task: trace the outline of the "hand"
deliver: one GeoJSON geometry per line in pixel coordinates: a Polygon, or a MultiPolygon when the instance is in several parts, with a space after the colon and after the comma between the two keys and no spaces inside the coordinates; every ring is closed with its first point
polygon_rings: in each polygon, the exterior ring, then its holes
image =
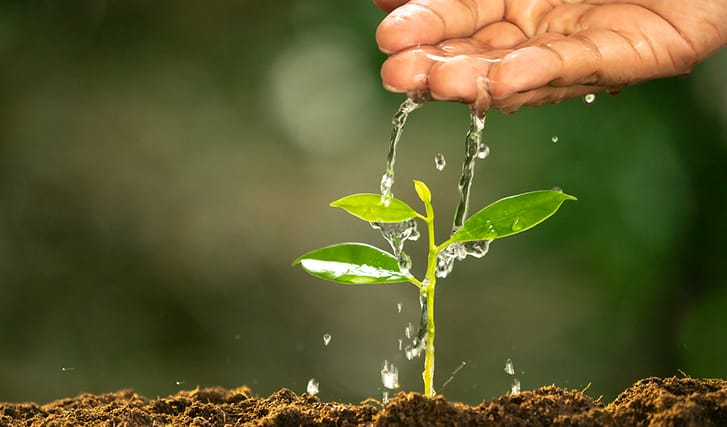
{"type": "Polygon", "coordinates": [[[473,104],[482,112],[494,107],[506,112],[515,111],[523,105],[537,106],[604,90],[615,93],[624,86],[655,78],[687,74],[698,63],[727,43],[727,0],[637,0],[628,2],[598,0],[373,0],[379,7],[390,13],[379,25],[376,35],[379,48],[390,56],[382,66],[381,73],[384,86],[391,91],[411,94],[428,94],[432,99],[458,101],[473,104]]]}

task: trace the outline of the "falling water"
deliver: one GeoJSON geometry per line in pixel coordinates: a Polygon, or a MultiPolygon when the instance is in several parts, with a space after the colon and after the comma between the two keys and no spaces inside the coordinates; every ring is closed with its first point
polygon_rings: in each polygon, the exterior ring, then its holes
{"type": "Polygon", "coordinates": [[[508,375],[514,375],[515,373],[514,366],[512,360],[509,358],[508,358],[505,365],[504,370],[508,375]]]}
{"type": "Polygon", "coordinates": [[[438,152],[435,156],[435,168],[439,171],[443,171],[446,165],[446,160],[444,154],[438,152]]]}
{"type": "Polygon", "coordinates": [[[411,259],[403,250],[405,242],[408,240],[415,241],[421,236],[417,228],[417,223],[413,218],[402,222],[392,223],[372,222],[371,225],[374,229],[380,230],[383,236],[390,245],[398,261],[399,267],[402,273],[408,274],[412,264],[411,259]]]}
{"type": "Polygon", "coordinates": [[[462,172],[458,187],[460,198],[455,214],[453,225],[453,232],[462,226],[466,217],[469,201],[470,189],[474,175],[474,166],[480,152],[482,133],[485,123],[485,116],[481,116],[475,108],[471,108],[470,115],[470,126],[466,135],[465,146],[465,157],[463,163],[462,172]]]}
{"type": "Polygon", "coordinates": [[[515,369],[512,360],[508,358],[505,365],[504,369],[505,373],[513,377],[511,384],[510,390],[512,395],[520,393],[521,389],[521,384],[518,378],[514,377],[515,373],[515,369]]]}
{"type": "Polygon", "coordinates": [[[380,190],[382,194],[382,202],[386,204],[393,197],[392,188],[394,181],[394,169],[396,158],[396,150],[405,124],[409,114],[423,105],[427,101],[421,97],[416,99],[409,97],[399,107],[392,120],[393,129],[390,138],[385,172],[381,179],[380,186],[380,190]]]}

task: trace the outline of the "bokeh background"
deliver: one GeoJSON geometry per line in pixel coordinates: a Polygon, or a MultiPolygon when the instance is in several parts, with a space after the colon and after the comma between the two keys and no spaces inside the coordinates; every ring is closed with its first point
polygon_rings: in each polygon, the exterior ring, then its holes
{"type": "MultiPolygon", "coordinates": [[[[403,97],[382,90],[377,71],[383,59],[372,38],[382,13],[368,1],[227,1],[208,3],[86,0],[75,2],[3,2],[0,6],[0,401],[47,401],[84,392],[101,393],[130,387],[150,398],[209,384],[230,387],[246,384],[264,396],[284,386],[303,393],[310,377],[319,380],[321,399],[354,402],[381,395],[380,369],[385,359],[399,367],[402,389],[420,391],[422,360],[407,362],[396,348],[408,322],[417,323],[417,292],[413,286],[349,287],[318,281],[289,263],[301,253],[342,240],[386,245],[376,231],[326,203],[349,193],[376,191],[384,167],[391,116],[403,97]],[[325,332],[333,336],[328,347],[322,343],[325,332]]],[[[580,198],[533,231],[494,243],[487,258],[459,263],[450,277],[438,286],[437,388],[461,362],[468,362],[443,392],[448,398],[472,404],[507,392],[512,379],[502,369],[511,357],[524,390],[552,383],[609,399],[639,378],[655,376],[727,377],[727,51],[698,66],[690,77],[657,81],[629,88],[616,97],[600,95],[592,106],[575,99],[558,106],[524,109],[513,115],[489,114],[485,137],[492,155],[477,165],[472,210],[509,194],[557,186],[580,198]]],[[[469,110],[460,104],[432,103],[411,115],[400,149],[394,194],[418,207],[410,179],[421,179],[431,185],[440,219],[439,240],[445,237],[453,211],[469,110]],[[442,151],[449,162],[443,173],[434,169],[433,156],[442,151]]],[[[410,251],[419,271],[423,249],[415,244],[410,251]]]]}

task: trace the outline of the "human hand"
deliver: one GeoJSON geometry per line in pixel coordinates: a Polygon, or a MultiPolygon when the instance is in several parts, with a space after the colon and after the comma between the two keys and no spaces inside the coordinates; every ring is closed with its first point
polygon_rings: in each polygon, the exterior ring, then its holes
{"type": "Polygon", "coordinates": [[[640,0],[625,2],[606,0],[401,0],[373,0],[379,7],[390,13],[379,25],[376,35],[379,48],[390,57],[382,65],[381,74],[384,86],[391,91],[412,94],[426,94],[437,100],[458,101],[473,104],[482,112],[494,107],[506,112],[515,111],[523,105],[536,106],[605,90],[615,94],[624,86],[655,78],[687,74],[698,63],[727,43],[727,0],[640,0]]]}

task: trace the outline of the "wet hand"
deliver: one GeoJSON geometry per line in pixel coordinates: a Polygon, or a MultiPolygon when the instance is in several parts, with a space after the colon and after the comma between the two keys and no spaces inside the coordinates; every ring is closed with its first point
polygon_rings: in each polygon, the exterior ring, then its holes
{"type": "Polygon", "coordinates": [[[601,91],[618,92],[623,86],[655,78],[687,74],[698,63],[727,43],[727,0],[643,0],[628,2],[601,0],[586,1],[572,0],[373,0],[379,7],[390,13],[378,27],[376,37],[380,49],[389,55],[381,70],[383,84],[388,90],[411,94],[426,94],[435,99],[474,103],[482,112],[493,107],[510,113],[525,105],[535,106],[601,91]]]}

